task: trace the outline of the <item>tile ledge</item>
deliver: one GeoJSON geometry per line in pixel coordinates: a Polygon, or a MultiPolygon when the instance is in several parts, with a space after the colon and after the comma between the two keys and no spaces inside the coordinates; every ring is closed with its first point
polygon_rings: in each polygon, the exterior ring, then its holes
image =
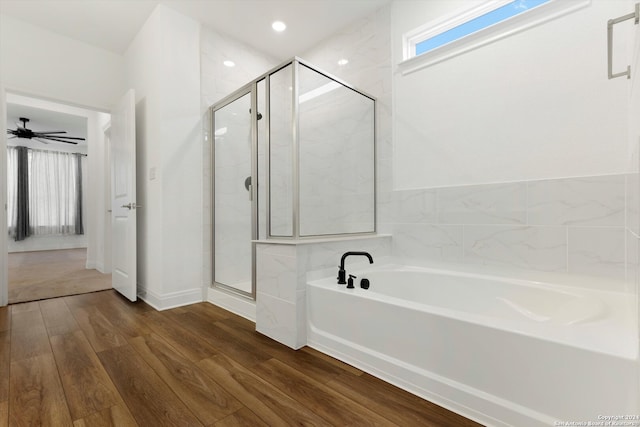
{"type": "Polygon", "coordinates": [[[290,245],[297,245],[312,244],[334,242],[358,240],[362,240],[382,238],[389,238],[393,236],[390,234],[373,234],[369,235],[355,236],[333,237],[308,239],[266,239],[252,240],[252,243],[263,244],[290,245]]]}

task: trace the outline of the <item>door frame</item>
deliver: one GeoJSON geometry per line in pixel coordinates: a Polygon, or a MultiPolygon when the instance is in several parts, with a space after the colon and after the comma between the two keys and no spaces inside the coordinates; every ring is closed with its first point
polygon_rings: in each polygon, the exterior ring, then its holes
{"type": "Polygon", "coordinates": [[[256,301],[256,241],[258,237],[258,187],[257,183],[258,175],[258,135],[256,123],[257,119],[257,82],[255,81],[244,86],[212,105],[209,109],[209,120],[211,124],[211,156],[210,160],[211,168],[211,217],[212,221],[211,232],[211,253],[212,267],[211,285],[215,288],[256,301]],[[215,281],[215,197],[215,112],[224,107],[247,95],[250,94],[251,110],[250,114],[251,126],[251,183],[251,230],[251,282],[251,292],[246,292],[215,281]]]}
{"type": "Polygon", "coordinates": [[[103,189],[104,213],[103,255],[103,269],[102,273],[107,274],[112,274],[112,265],[111,240],[112,236],[111,221],[111,214],[112,210],[111,205],[111,143],[110,139],[111,127],[111,119],[105,124],[101,130],[103,135],[104,148],[103,152],[104,184],[103,189]]]}
{"type": "MultiPolygon", "coordinates": [[[[0,306],[6,306],[8,303],[8,250],[7,209],[7,185],[0,185],[0,306]]],[[[0,82],[0,176],[5,177],[1,182],[6,182],[7,171],[6,128],[6,91],[4,86],[0,82]]]]}
{"type": "MultiPolygon", "coordinates": [[[[6,150],[7,146],[6,129],[7,125],[6,120],[7,111],[6,107],[7,101],[7,97],[9,93],[44,101],[97,112],[111,113],[102,108],[90,105],[82,105],[69,100],[48,97],[40,94],[36,94],[5,86],[0,81],[0,131],[3,135],[0,135],[0,176],[6,178],[7,170],[7,163],[6,150]]],[[[8,267],[8,241],[7,216],[6,206],[8,202],[6,185],[0,185],[0,307],[8,304],[8,292],[9,288],[8,267]]],[[[101,191],[106,190],[102,187],[101,191]]]]}

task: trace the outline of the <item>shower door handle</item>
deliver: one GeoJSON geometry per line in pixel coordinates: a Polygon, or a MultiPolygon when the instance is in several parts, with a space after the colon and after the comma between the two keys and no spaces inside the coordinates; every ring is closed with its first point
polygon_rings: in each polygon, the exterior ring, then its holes
{"type": "Polygon", "coordinates": [[[607,31],[608,75],[608,79],[612,79],[618,77],[627,76],[627,80],[631,78],[631,67],[628,65],[626,70],[622,72],[613,73],[612,69],[613,55],[613,26],[619,23],[630,19],[634,19],[634,24],[637,25],[640,21],[640,3],[636,3],[634,12],[617,18],[608,20],[607,25],[607,31]]]}

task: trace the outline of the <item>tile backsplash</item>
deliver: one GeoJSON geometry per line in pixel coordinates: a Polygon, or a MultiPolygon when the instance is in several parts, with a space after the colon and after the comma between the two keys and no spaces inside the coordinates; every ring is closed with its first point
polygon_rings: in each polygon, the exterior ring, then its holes
{"type": "Polygon", "coordinates": [[[622,279],[628,275],[626,239],[637,226],[634,203],[637,174],[609,175],[423,189],[393,191],[389,197],[381,198],[379,205],[380,218],[379,230],[393,234],[393,254],[399,256],[498,265],[532,270],[549,271],[622,279]]]}

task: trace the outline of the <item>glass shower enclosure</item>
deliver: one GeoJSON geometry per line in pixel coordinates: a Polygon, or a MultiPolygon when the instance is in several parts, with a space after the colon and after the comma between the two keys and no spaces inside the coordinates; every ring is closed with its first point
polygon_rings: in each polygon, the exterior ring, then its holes
{"type": "Polygon", "coordinates": [[[255,242],[261,240],[288,243],[303,240],[375,233],[375,99],[298,58],[293,58],[261,76],[211,107],[212,151],[213,286],[250,298],[255,299],[256,287],[255,242]]]}

